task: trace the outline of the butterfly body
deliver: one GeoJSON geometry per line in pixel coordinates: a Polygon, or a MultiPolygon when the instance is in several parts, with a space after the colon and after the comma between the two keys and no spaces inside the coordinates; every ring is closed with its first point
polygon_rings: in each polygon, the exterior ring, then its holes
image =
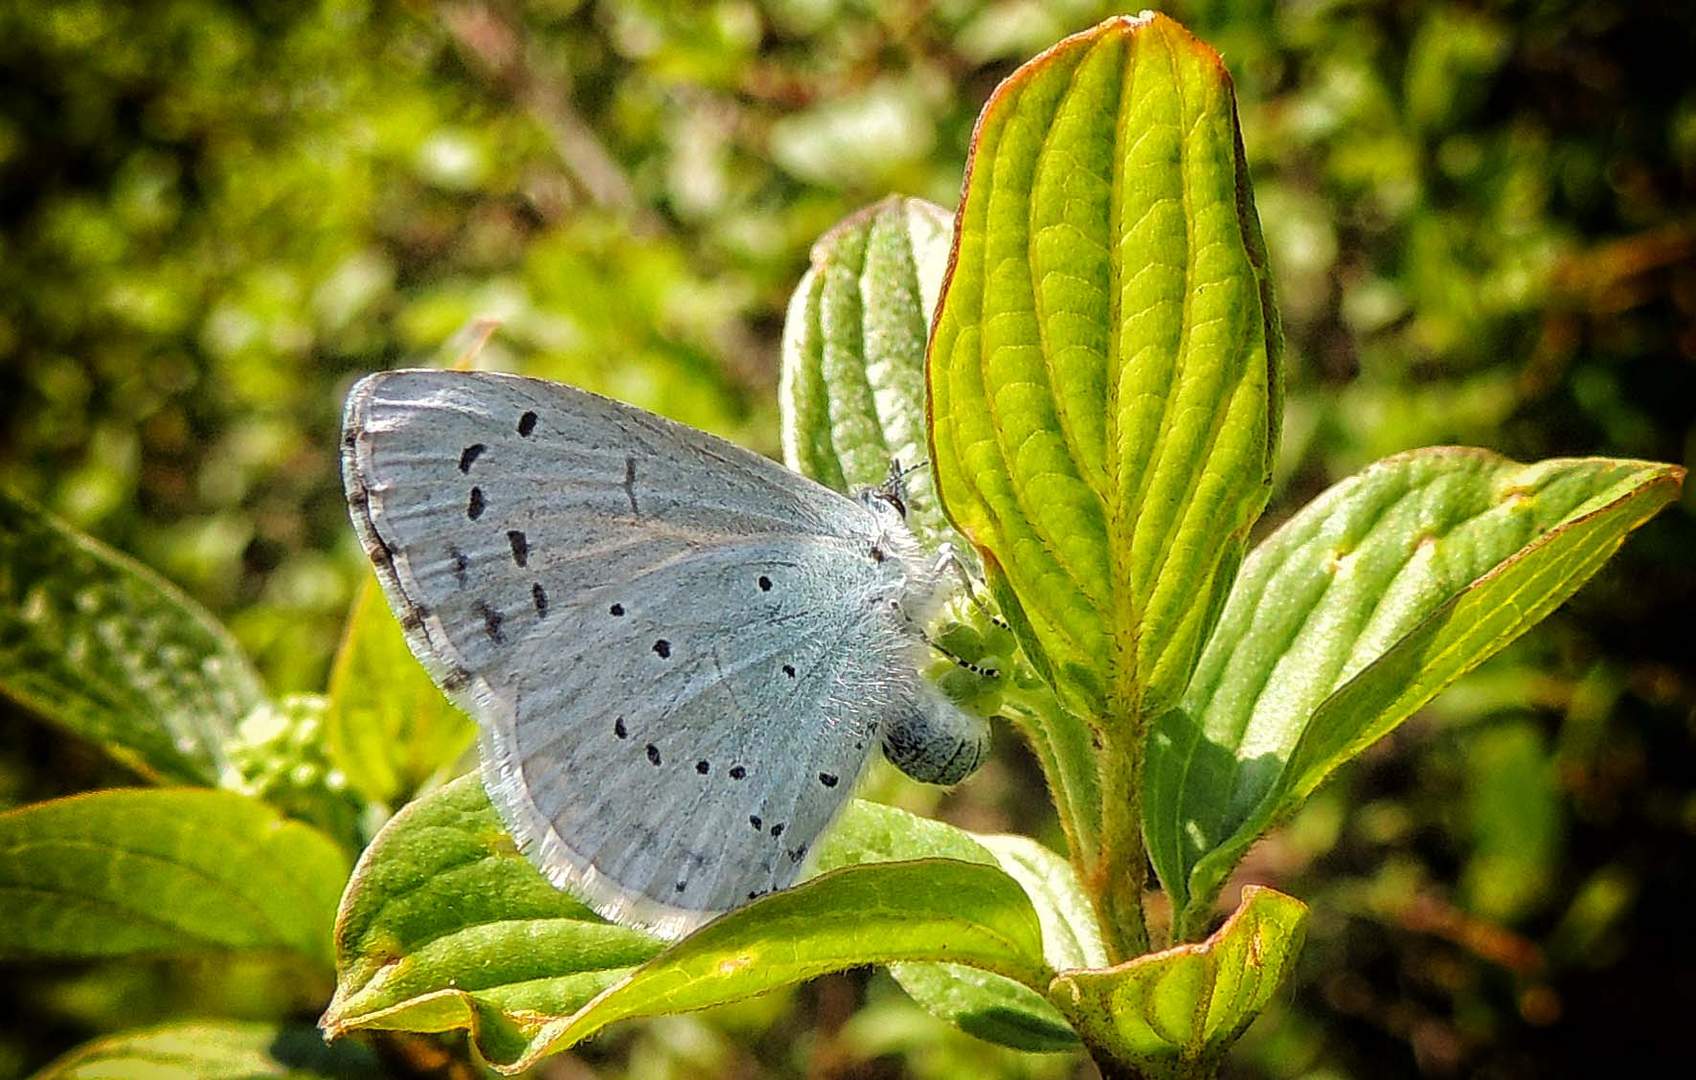
{"type": "Polygon", "coordinates": [[[988,732],[922,680],[923,626],[947,594],[943,573],[905,526],[899,500],[873,490],[851,497],[830,491],[741,448],[625,405],[554,383],[484,373],[397,371],[367,377],[351,391],[344,421],[344,474],[354,523],[415,652],[441,687],[479,720],[485,786],[511,832],[543,871],[606,916],[671,935],[794,880],[814,840],[846,801],[874,746],[922,779],[958,779],[981,759],[988,732]]]}

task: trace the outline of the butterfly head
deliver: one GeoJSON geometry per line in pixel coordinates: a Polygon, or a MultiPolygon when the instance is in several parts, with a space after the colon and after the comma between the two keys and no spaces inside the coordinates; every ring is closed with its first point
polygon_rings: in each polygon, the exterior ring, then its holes
{"type": "Polygon", "coordinates": [[[892,458],[886,480],[880,485],[863,489],[860,493],[861,501],[875,511],[887,512],[892,510],[901,520],[905,521],[908,508],[906,478],[925,465],[922,461],[911,467],[904,468],[898,458],[892,458]]]}

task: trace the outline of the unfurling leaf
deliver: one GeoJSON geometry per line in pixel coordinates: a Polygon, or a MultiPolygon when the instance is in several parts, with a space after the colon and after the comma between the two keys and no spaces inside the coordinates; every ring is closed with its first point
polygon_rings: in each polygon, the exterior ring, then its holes
{"type": "MultiPolygon", "coordinates": [[[[1059,856],[1025,837],[978,835],[876,803],[856,801],[822,840],[816,864],[819,870],[869,862],[938,857],[998,866],[1023,887],[1041,923],[1045,961],[1055,970],[1104,964],[1106,960],[1091,910],[1070,865],[1059,856]]],[[[891,963],[890,972],[903,989],[929,1012],[982,1039],[1025,1050],[1050,1051],[1076,1048],[1077,1038],[1064,1019],[1038,992],[1007,977],[957,964],[891,963]]]]}
{"type": "Polygon", "coordinates": [[[946,210],[920,199],[892,197],[851,216],[819,240],[812,250],[811,266],[796,289],[785,322],[780,403],[785,461],[790,467],[844,493],[883,483],[893,460],[914,471],[908,478],[908,523],[930,547],[952,538],[935,497],[929,467],[915,468],[928,457],[925,417],[924,356],[933,312],[947,262],[952,234],[952,217],[946,210]]]}
{"type": "Polygon", "coordinates": [[[1223,1054],[1259,1014],[1286,979],[1304,940],[1307,908],[1298,901],[1263,887],[1247,886],[1237,912],[1204,943],[1174,946],[1104,970],[1061,972],[1049,992],[1095,1051],[1134,1065],[1150,1080],[1212,1077],[1223,1054]]]}
{"type": "Polygon", "coordinates": [[[569,1014],[663,948],[663,943],[641,932],[612,925],[546,881],[513,844],[488,801],[476,774],[440,788],[402,808],[367,848],[348,883],[336,924],[337,991],[320,1024],[331,1037],[353,1029],[472,1030],[482,1053],[493,1061],[520,1057],[547,1019],[569,1014]]]}

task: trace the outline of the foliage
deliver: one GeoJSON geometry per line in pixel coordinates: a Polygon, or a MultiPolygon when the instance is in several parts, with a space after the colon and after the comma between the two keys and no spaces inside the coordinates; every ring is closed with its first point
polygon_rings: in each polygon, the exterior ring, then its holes
{"type": "MultiPolygon", "coordinates": [[[[191,0],[148,15],[97,2],[0,12],[0,57],[17,105],[0,124],[6,289],[0,302],[0,472],[6,482],[160,570],[228,621],[240,646],[170,586],[19,502],[6,504],[0,621],[6,692],[77,739],[46,735],[10,714],[1,780],[9,803],[141,779],[224,786],[227,831],[293,814],[277,858],[313,879],[311,851],[353,847],[417,793],[370,859],[454,770],[468,728],[382,640],[382,607],[366,605],[363,655],[344,646],[323,700],[338,624],[361,581],[331,470],[338,379],[430,350],[476,313],[505,317],[492,360],[592,386],[773,450],[778,318],[807,244],[851,209],[894,188],[952,202],[971,118],[1009,64],[1106,13],[1063,5],[957,3],[919,14],[850,5],[717,5],[695,12],[639,4],[249,7],[191,0]]],[[[1327,506],[1371,483],[1384,455],[1433,442],[1477,442],[1529,459],[1591,451],[1678,460],[1690,446],[1689,223],[1677,211],[1696,152],[1676,51],[1686,14],[1356,5],[1291,8],[1197,4],[1180,13],[1225,55],[1242,95],[1244,144],[1291,345],[1289,405],[1272,475],[1273,522],[1343,475],[1327,506]]],[[[1349,694],[1306,715],[1265,713],[1267,694],[1198,692],[1187,665],[1235,686],[1224,647],[1202,649],[1206,622],[1261,641],[1280,613],[1224,594],[1148,645],[1150,683],[1184,689],[1183,709],[1152,717],[1150,795],[1182,808],[1229,783],[1241,797],[1150,851],[1194,935],[1215,916],[1208,899],[1265,820],[1287,821],[1235,873],[1316,902],[1296,999],[1247,1036],[1236,1067],[1273,1075],[1524,1060],[1573,1068],[1614,1009],[1646,1034],[1668,957],[1638,946],[1681,924],[1680,863],[1692,654],[1678,618],[1696,596],[1688,509],[1654,521],[1574,607],[1413,715],[1419,738],[1394,738],[1306,799],[1309,754],[1406,718],[1420,703],[1349,694]],[[1160,788],[1162,732],[1204,745],[1160,788]]],[[[328,991],[323,955],[270,950],[210,904],[120,967],[20,969],[0,1068],[35,1066],[81,1037],[185,1013],[265,1018],[107,1037],[53,1068],[209,1054],[206,1073],[370,1072],[299,1055],[302,1018],[328,991]],[[210,944],[224,960],[144,959],[210,944]],[[298,983],[299,998],[242,989],[298,983]]],[[[1049,1074],[1065,1059],[995,1056],[915,1014],[884,977],[833,976],[811,990],[618,1031],[583,1051],[614,1069],[792,1073],[810,1067],[761,1034],[816,1024],[817,1065],[898,1053],[909,1072],[1049,1074]],[[846,1026],[832,1002],[845,992],[870,1004],[846,1026]]],[[[873,409],[916,354],[912,328],[940,287],[946,237],[906,235],[882,212],[861,254],[826,241],[784,333],[816,356],[827,408],[873,409]],[[824,328],[880,315],[856,346],[824,328]]],[[[1003,687],[940,671],[949,693],[1020,728],[1064,813],[1047,821],[1016,743],[947,804],[954,819],[1033,831],[1076,854],[1108,833],[1089,717],[1069,724],[1037,667],[1010,662],[1003,687]]],[[[1431,655],[1424,580],[1454,590],[1493,565],[1582,577],[1669,490],[1666,472],[1621,473],[1611,517],[1600,485],[1534,526],[1404,572],[1406,592],[1339,670],[1360,679],[1372,649],[1431,655]]],[[[1033,904],[1048,966],[1110,968],[1083,876],[1036,842],[929,832],[923,819],[886,819],[858,856],[992,859],[1033,904]]],[[[1005,1045],[1062,1049],[1088,1024],[1027,985],[963,968],[914,962],[892,971],[929,1012],[1005,1045]]],[[[913,439],[910,389],[904,407],[830,448],[846,484],[913,439]]],[[[1010,633],[962,603],[943,641],[966,659],[1017,657],[1010,633]]],[[[1291,653],[1257,652],[1306,702],[1333,689],[1291,653]]],[[[1191,553],[1227,580],[1247,535],[1220,528],[1191,553]]],[[[480,871],[528,872],[495,834],[460,849],[480,871]]],[[[1102,981],[1101,1000],[1129,1001],[1145,981],[1200,986],[1183,958],[1158,979],[1102,981]]],[[[1158,1042],[1211,1061],[1214,1028],[1183,1035],[1146,1012],[1158,1042]]],[[[1304,527],[1304,513],[1246,560],[1241,589],[1304,527]]],[[[936,798],[878,777],[871,793],[928,811],[936,798]]],[[[573,954],[523,949],[521,921],[502,956],[515,965],[573,954]]],[[[139,865],[111,854],[112,867],[80,862],[82,882],[139,865]]],[[[1002,609],[1047,592],[999,586],[1002,609]]],[[[476,1014],[442,1004],[442,1029],[476,1014]]],[[[947,221],[907,202],[908,221],[947,221]]]]}

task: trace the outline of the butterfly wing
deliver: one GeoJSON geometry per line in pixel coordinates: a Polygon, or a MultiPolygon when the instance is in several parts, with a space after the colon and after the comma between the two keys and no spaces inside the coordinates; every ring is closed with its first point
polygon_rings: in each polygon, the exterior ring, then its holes
{"type": "Polygon", "coordinates": [[[878,725],[917,693],[906,640],[873,602],[876,566],[866,555],[877,528],[863,507],[741,448],[661,418],[560,384],[485,373],[399,371],[368,377],[350,395],[345,422],[345,477],[355,522],[411,643],[438,683],[481,722],[485,785],[515,837],[550,877],[607,916],[672,934],[793,880],[810,844],[845,801],[877,737],[878,725]]]}

